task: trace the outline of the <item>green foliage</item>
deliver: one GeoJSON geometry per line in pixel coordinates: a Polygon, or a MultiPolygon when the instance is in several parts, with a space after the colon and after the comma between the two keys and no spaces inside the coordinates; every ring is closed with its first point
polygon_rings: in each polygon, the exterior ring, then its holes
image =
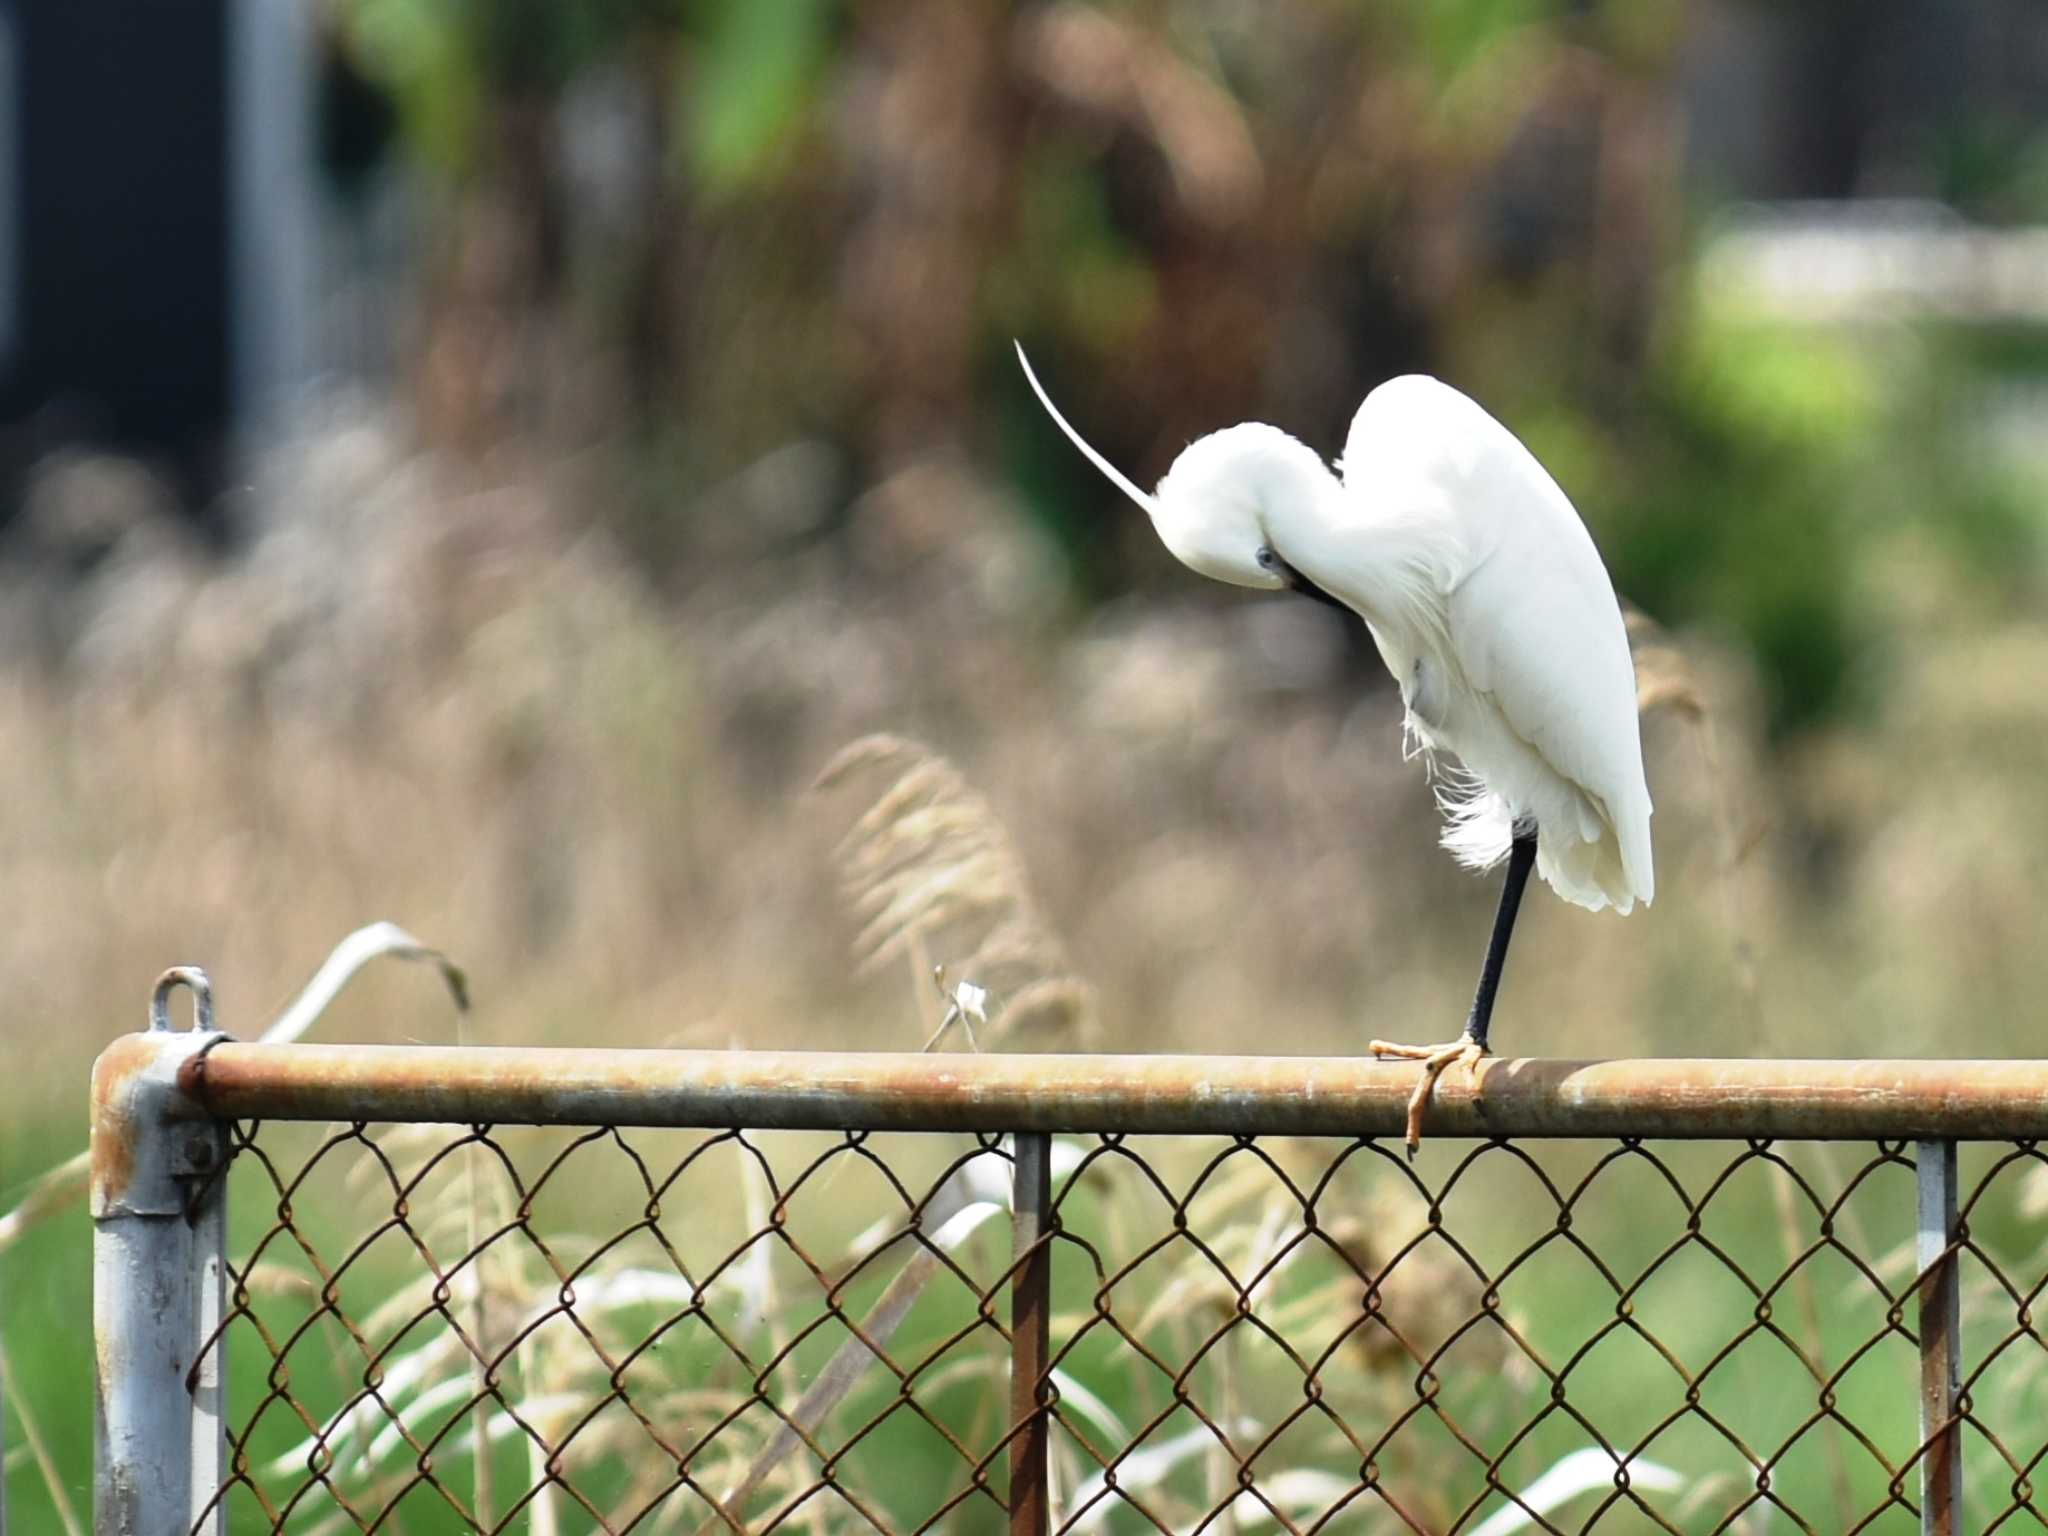
{"type": "Polygon", "coordinates": [[[1407,7],[1406,25],[1419,43],[1421,56],[1439,86],[1447,86],[1473,66],[1482,55],[1510,39],[1516,32],[1551,18],[1561,7],[1553,0],[1423,0],[1407,7]]]}
{"type": "Polygon", "coordinates": [[[443,172],[461,175],[477,170],[487,112],[493,101],[520,95],[546,100],[584,66],[619,54],[643,27],[660,20],[667,7],[663,0],[586,0],[565,7],[546,0],[344,0],[347,35],[366,67],[396,96],[407,140],[418,157],[443,172]]]}
{"type": "Polygon", "coordinates": [[[1929,156],[1937,196],[1971,215],[1997,223],[2037,222],[2048,217],[2048,140],[2044,140],[2037,117],[1995,112],[1960,116],[1937,137],[1929,156]]]}
{"type": "Polygon", "coordinates": [[[1849,452],[1879,424],[1882,401],[1869,356],[1846,334],[1745,317],[1702,300],[1693,304],[1677,342],[1673,362],[1675,402],[1682,417],[1711,439],[1755,456],[1800,459],[1849,452]]]}
{"type": "Polygon", "coordinates": [[[1106,354],[1130,349],[1159,321],[1158,273],[1146,252],[1118,227],[1099,168],[1068,145],[1050,145],[1029,156],[1020,174],[1018,262],[1027,266],[1033,301],[1054,306],[1068,333],[1085,339],[1091,350],[1106,354]]]}
{"type": "MultiPolygon", "coordinates": [[[[1705,626],[1740,642],[1755,658],[1773,733],[1783,736],[1866,706],[1889,658],[1884,643],[1898,616],[1871,609],[1863,573],[1899,539],[1914,536],[1985,593],[2020,599],[2038,540],[2038,484],[1988,449],[1970,417],[1982,398],[1981,336],[1962,348],[1931,335],[1766,320],[1737,306],[1697,298],[1681,308],[1629,417],[1603,420],[1565,401],[1525,429],[1525,438],[1587,509],[1622,593],[1669,624],[1705,626]]],[[[2028,343],[2010,338],[1995,349],[2032,356],[2028,343]]]]}
{"type": "Polygon", "coordinates": [[[417,157],[447,172],[467,169],[474,152],[483,82],[472,54],[465,7],[424,3],[420,0],[356,0],[349,13],[354,42],[367,68],[392,91],[398,103],[405,137],[417,157]]]}
{"type": "MultiPolygon", "coordinates": [[[[2048,373],[2048,344],[2027,329],[1952,335],[1788,322],[1695,282],[1710,209],[1686,209],[1678,136],[1643,132],[1676,117],[1683,0],[1415,0],[1277,5],[1249,26],[1185,5],[990,9],[990,90],[958,167],[937,151],[863,159],[823,107],[857,84],[863,100],[944,76],[942,27],[890,26],[839,0],[599,0],[348,0],[343,13],[363,60],[394,88],[416,157],[456,177],[487,175],[494,110],[550,94],[591,64],[630,58],[658,95],[670,208],[651,213],[647,242],[594,278],[636,288],[605,308],[643,329],[686,286],[685,311],[636,383],[640,411],[674,414],[637,441],[725,446],[637,467],[662,518],[700,486],[791,435],[819,436],[881,470],[908,422],[967,388],[980,397],[957,418],[985,423],[969,454],[1001,468],[1087,598],[1114,592],[1129,575],[1091,517],[1093,483],[1054,439],[1021,431],[1007,339],[1026,334],[1049,370],[1089,363],[1120,382],[1079,396],[1112,447],[1215,426],[1219,409],[1271,415],[1317,441],[1390,366],[1430,368],[1482,400],[1524,435],[1592,522],[1624,593],[1669,624],[1710,627],[1754,651],[1776,733],[1793,733],[1854,705],[1891,618],[1868,610],[1867,572],[1904,529],[1920,529],[1994,603],[2019,600],[2038,538],[2037,478],[1984,447],[1985,381],[2048,373]],[[1240,204],[1189,195],[1222,167],[1253,189],[1240,204]],[[940,294],[969,313],[933,316],[940,294]]],[[[1972,217],[2022,221],[2048,212],[2048,138],[2008,104],[1990,102],[1914,142],[1924,181],[1972,217]]],[[[643,553],[686,543],[650,536],[643,553]]]]}
{"type": "Polygon", "coordinates": [[[1630,546],[1654,552],[1639,569],[1627,552],[1617,556],[1623,577],[1641,575],[1640,599],[1671,619],[1722,624],[1745,639],[1758,656],[1773,727],[1781,731],[1810,723],[1842,702],[1855,644],[1846,577],[1861,519],[1856,493],[1864,470],[1858,459],[1882,419],[1883,404],[1869,362],[1839,336],[1776,326],[1718,313],[1702,303],[1679,340],[1660,401],[1666,416],[1661,477],[1630,546]]]}
{"type": "MultiPolygon", "coordinates": [[[[91,1292],[91,1228],[82,1207],[59,1215],[22,1239],[6,1256],[5,1284],[0,1286],[0,1326],[15,1387],[61,1477],[73,1513],[90,1520],[93,1429],[93,1363],[88,1310],[81,1305],[91,1292]]],[[[8,1175],[0,1185],[0,1208],[10,1208],[32,1176],[69,1158],[82,1138],[73,1101],[61,1105],[71,1112],[60,1119],[41,1113],[26,1100],[15,1103],[6,1135],[0,1138],[0,1167],[8,1175]]],[[[61,1516],[36,1464],[26,1454],[24,1428],[12,1404],[7,1405],[10,1452],[21,1446],[21,1455],[8,1457],[4,1504],[23,1530],[62,1532],[61,1516]]]]}
{"type": "Polygon", "coordinates": [[[703,34],[691,69],[678,83],[685,136],[679,147],[696,182],[714,196],[734,192],[768,169],[772,153],[814,98],[817,81],[826,64],[836,8],[832,0],[723,0],[701,7],[703,34]]]}

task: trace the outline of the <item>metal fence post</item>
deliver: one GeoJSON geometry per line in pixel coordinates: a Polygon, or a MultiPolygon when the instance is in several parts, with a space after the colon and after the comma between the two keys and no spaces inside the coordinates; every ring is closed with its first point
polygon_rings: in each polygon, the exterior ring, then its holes
{"type": "Polygon", "coordinates": [[[1051,1250],[1045,1240],[1051,1221],[1051,1136],[1044,1133],[1025,1133],[1014,1136],[1014,1194],[1011,1395],[1012,1438],[1009,1447],[1010,1491],[1010,1536],[1043,1536],[1048,1528],[1048,1420],[1039,1392],[1049,1364],[1051,1250]]]}
{"type": "Polygon", "coordinates": [[[225,1305],[226,1127],[178,1089],[178,1069],[213,1043],[211,998],[203,972],[182,969],[165,973],[152,1000],[150,1029],[114,1041],[95,1063],[92,1082],[91,1172],[96,1406],[95,1530],[98,1536],[216,1536],[225,1529],[224,1511],[215,1504],[225,1461],[223,1368],[218,1347],[201,1359],[198,1352],[219,1326],[225,1305]],[[195,992],[195,1028],[176,1032],[169,1027],[168,995],[178,985],[195,992]]]}
{"type": "Polygon", "coordinates": [[[1920,1346],[1921,1518],[1922,1536],[1957,1536],[1962,1530],[1962,1467],[1960,1425],[1957,1416],[1961,1372],[1960,1285],[1953,1245],[1958,1232],[1956,1142],[1923,1140],[1916,1144],[1918,1197],[1917,1248],[1919,1342],[1920,1346]]]}

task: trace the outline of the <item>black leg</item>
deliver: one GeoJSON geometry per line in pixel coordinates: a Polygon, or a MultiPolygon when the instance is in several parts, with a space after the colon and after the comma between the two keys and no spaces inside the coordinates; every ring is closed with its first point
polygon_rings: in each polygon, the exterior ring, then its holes
{"type": "Polygon", "coordinates": [[[1535,861],[1537,846],[1536,832],[1517,829],[1512,843],[1499,907],[1465,1033],[1483,1049],[1487,1047],[1490,1021],[1522,895],[1535,861]]]}

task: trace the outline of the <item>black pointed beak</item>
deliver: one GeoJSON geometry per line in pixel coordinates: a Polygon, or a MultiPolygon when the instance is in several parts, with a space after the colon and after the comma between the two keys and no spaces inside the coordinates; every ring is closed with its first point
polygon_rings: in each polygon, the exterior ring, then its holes
{"type": "Polygon", "coordinates": [[[1326,606],[1346,616],[1353,616],[1353,611],[1349,605],[1336,598],[1311,581],[1290,565],[1276,557],[1276,565],[1291,590],[1326,606]]]}

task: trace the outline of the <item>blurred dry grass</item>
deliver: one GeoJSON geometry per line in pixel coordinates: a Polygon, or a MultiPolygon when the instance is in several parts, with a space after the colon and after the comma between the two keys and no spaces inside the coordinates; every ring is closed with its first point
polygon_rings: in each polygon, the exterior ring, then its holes
{"type": "MultiPolygon", "coordinates": [[[[844,744],[877,729],[914,733],[953,759],[998,822],[1066,971],[1095,989],[1103,1046],[1145,1050],[1354,1050],[1370,1032],[1426,1031],[1462,1007],[1493,893],[1437,853],[1426,785],[1401,760],[1392,699],[1314,606],[1205,593],[1072,615],[1005,494],[955,461],[922,463],[869,493],[857,552],[735,549],[678,593],[653,593],[578,511],[605,488],[578,460],[451,465],[410,447],[385,417],[338,407],[258,478],[243,554],[202,557],[138,514],[74,585],[25,557],[7,603],[17,633],[0,680],[8,1050],[15,1107],[75,1125],[88,1061],[107,1037],[138,1024],[151,976],[168,962],[204,962],[218,980],[227,1027],[253,1032],[341,932],[386,915],[459,955],[477,981],[479,1037],[496,1041],[911,1046],[923,1004],[899,967],[861,973],[834,855],[855,811],[806,787],[844,744]]],[[[1694,637],[1645,657],[1645,690],[1670,704],[1647,717],[1662,900],[1625,922],[1534,902],[1503,1006],[1509,1052],[1996,1053],[2030,1049],[2023,1008],[2043,980],[2030,903],[2040,877],[2048,635],[2037,624],[1980,632],[1930,559],[1902,567],[1921,620],[1878,718],[1762,759],[1743,666],[1694,637]]],[[[397,975],[342,1003],[327,1037],[397,1038],[440,1027],[441,1005],[397,975]]],[[[691,516],[716,528],[717,496],[691,516]]]]}
{"type": "MultiPolygon", "coordinates": [[[[686,511],[714,556],[676,590],[656,592],[590,523],[603,472],[566,455],[452,463],[415,447],[383,415],[338,407],[270,463],[247,497],[242,552],[209,557],[165,531],[145,481],[89,461],[50,465],[11,566],[0,690],[0,875],[6,901],[7,1191],[81,1144],[87,1066],[109,1037],[140,1024],[152,975],[172,961],[207,965],[229,1030],[259,1030],[340,934],[389,916],[459,957],[476,985],[471,1039],[496,1042],[914,1048],[931,1027],[930,964],[994,989],[995,1045],[1189,1051],[1356,1051],[1370,1034],[1429,1034],[1460,1018],[1495,891],[1440,855],[1428,785],[1400,756],[1396,700],[1319,606],[1186,587],[1076,616],[1003,491],[951,458],[921,462],[867,493],[851,546],[758,547],[751,515],[802,478],[749,476],[686,511]],[[1071,1030],[1003,1032],[1005,1004],[1027,1010],[1034,991],[1071,1030]]],[[[1499,1019],[1503,1049],[1538,1055],[2031,1053],[2027,1011],[2048,966],[2030,929],[2045,837],[2036,792],[2048,754],[2048,627],[1992,623],[1938,557],[1905,546],[1874,556],[1884,608],[1908,622],[1872,718],[1764,752],[1756,680],[1732,651],[1636,622],[1662,899],[1626,921],[1530,902],[1499,1019]]],[[[38,1342],[26,1387],[81,1492],[89,1435],[66,1333],[84,1251],[82,1225],[51,1224],[7,1295],[19,1338],[38,1342]]],[[[448,1032],[446,1005],[418,972],[369,973],[322,1021],[322,1039],[402,1039],[448,1032]]]]}

